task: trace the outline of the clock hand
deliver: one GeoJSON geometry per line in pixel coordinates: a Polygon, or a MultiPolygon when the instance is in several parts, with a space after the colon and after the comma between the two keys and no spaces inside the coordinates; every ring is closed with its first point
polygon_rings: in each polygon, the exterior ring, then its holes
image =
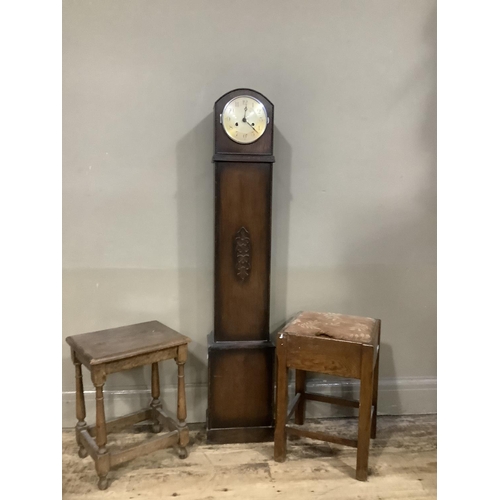
{"type": "Polygon", "coordinates": [[[258,133],[258,132],[250,122],[246,121],[247,124],[250,125],[253,130],[257,133],[258,133]]]}
{"type": "Polygon", "coordinates": [[[245,112],[244,116],[242,120],[243,122],[248,124],[257,134],[258,132],[250,122],[246,119],[246,113],[247,109],[246,105],[244,109],[245,112]]]}

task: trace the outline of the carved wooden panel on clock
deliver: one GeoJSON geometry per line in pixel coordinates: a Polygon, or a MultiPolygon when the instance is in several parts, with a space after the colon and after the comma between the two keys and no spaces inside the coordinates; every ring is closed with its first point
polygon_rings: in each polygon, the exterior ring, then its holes
{"type": "Polygon", "coordinates": [[[234,249],[235,271],[238,278],[241,282],[245,281],[249,277],[251,268],[251,260],[252,256],[250,235],[246,228],[242,226],[237,232],[234,238],[234,249]]]}

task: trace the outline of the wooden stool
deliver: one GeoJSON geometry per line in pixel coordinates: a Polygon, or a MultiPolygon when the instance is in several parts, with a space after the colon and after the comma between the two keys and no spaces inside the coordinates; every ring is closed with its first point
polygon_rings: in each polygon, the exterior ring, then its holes
{"type": "Polygon", "coordinates": [[[128,326],[67,337],[66,341],[71,347],[71,355],[75,367],[76,389],[76,440],[79,447],[79,457],[84,458],[89,454],[93,458],[99,479],[98,484],[99,489],[104,490],[108,485],[107,475],[111,467],[154,451],[179,444],[179,458],[187,458],[186,447],[189,441],[189,431],[185,422],[186,414],[184,367],[187,357],[187,345],[191,340],[157,321],[153,321],[128,326]],[[150,363],[152,367],[151,386],[152,400],[149,408],[106,422],[104,410],[103,387],[108,374],[142,366],[150,363]],[[170,432],[138,445],[119,451],[109,452],[106,446],[107,434],[133,424],[150,418],[153,422],[152,430],[156,433],[160,432],[164,424],[170,432]],[[178,366],[178,392],[177,413],[178,423],[166,415],[159,398],[160,394],[158,362],[174,358],[178,366]],[[81,366],[82,364],[90,370],[91,378],[96,390],[96,425],[88,426],[85,421],[85,406],[81,366]]]}
{"type": "Polygon", "coordinates": [[[370,437],[376,438],[376,425],[378,386],[380,332],[380,320],[330,313],[302,312],[287,324],[280,333],[277,340],[277,377],[276,420],[274,447],[274,459],[282,463],[286,457],[286,433],[349,446],[357,447],[356,479],[364,482],[367,478],[370,437]],[[357,439],[348,439],[321,432],[315,432],[299,427],[304,423],[305,413],[305,404],[307,400],[317,401],[359,408],[358,435],[357,439]],[[360,397],[358,401],[309,393],[305,391],[305,379],[306,371],[310,371],[339,376],[360,379],[360,397]],[[287,412],[288,386],[288,368],[296,369],[296,380],[295,395],[287,412]],[[295,411],[295,425],[286,423],[295,411]]]}

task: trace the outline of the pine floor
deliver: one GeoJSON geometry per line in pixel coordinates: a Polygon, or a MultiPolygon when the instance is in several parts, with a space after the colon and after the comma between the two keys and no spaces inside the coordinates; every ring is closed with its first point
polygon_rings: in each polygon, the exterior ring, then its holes
{"type": "MultiPolygon", "coordinates": [[[[390,416],[379,417],[378,436],[371,444],[368,482],[359,482],[354,480],[356,449],[302,438],[288,441],[288,453],[286,463],[276,463],[273,459],[273,443],[222,445],[206,445],[204,430],[192,430],[189,458],[180,461],[172,448],[139,458],[111,470],[108,476],[110,484],[106,491],[98,490],[94,464],[91,458],[79,459],[73,431],[63,431],[62,482],[64,500],[97,499],[107,498],[133,500],[143,500],[178,497],[182,500],[283,499],[289,500],[322,499],[369,500],[402,499],[436,499],[436,415],[396,417],[390,416]]],[[[356,418],[306,421],[315,428],[354,437],[356,432],[356,418]]],[[[129,433],[110,435],[108,445],[113,446],[124,445],[150,438],[153,434],[132,429],[129,433]]]]}

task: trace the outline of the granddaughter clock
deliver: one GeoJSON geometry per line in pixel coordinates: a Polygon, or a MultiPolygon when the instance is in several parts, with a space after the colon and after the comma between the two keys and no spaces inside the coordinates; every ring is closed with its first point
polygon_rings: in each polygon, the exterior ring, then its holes
{"type": "Polygon", "coordinates": [[[269,337],[271,213],[273,154],[273,105],[264,95],[249,89],[236,89],[224,95],[216,101],[214,107],[215,223],[214,330],[209,336],[208,351],[209,386],[207,420],[207,441],[214,443],[254,442],[273,440],[273,381],[274,347],[269,337]]]}

